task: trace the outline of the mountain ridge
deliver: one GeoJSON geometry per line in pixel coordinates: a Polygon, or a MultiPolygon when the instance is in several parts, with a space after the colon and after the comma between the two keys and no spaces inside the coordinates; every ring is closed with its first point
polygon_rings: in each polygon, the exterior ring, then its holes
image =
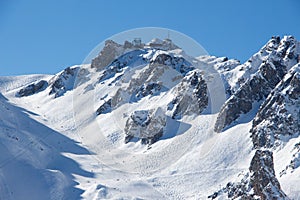
{"type": "MultiPolygon", "coordinates": [[[[91,64],[69,67],[54,76],[37,77],[7,89],[1,89],[7,99],[20,107],[30,110],[29,116],[48,127],[84,146],[89,152],[85,159],[69,154],[70,159],[81,164],[83,168],[92,170],[95,177],[82,175],[67,179],[77,182],[83,192],[76,197],[107,199],[119,198],[190,199],[224,198],[231,199],[247,198],[264,199],[285,199],[298,197],[300,191],[288,191],[286,187],[291,187],[297,180],[289,182],[286,179],[294,174],[300,174],[298,154],[296,142],[299,137],[299,108],[300,94],[299,67],[300,44],[293,36],[285,36],[281,39],[276,35],[244,64],[236,60],[225,57],[220,58],[206,55],[195,58],[189,56],[170,40],[154,40],[147,44],[126,42],[122,45],[108,40],[103,49],[91,64]],[[186,183],[181,181],[191,176],[191,182],[199,187],[188,191],[186,183]],[[283,154],[289,155],[287,160],[277,161],[278,155],[283,154]],[[247,175],[241,179],[236,175],[242,172],[247,175]],[[173,189],[173,181],[177,183],[178,192],[173,189]],[[291,152],[287,150],[291,144],[296,147],[291,152]],[[199,177],[205,177],[202,185],[199,177]],[[146,192],[136,190],[142,187],[146,192]],[[99,184],[89,184],[93,181],[99,184]],[[251,111],[255,117],[250,116],[251,111]]],[[[56,164],[48,170],[55,169],[56,164]]],[[[64,182],[66,188],[71,186],[64,182]]],[[[10,198],[21,198],[17,195],[10,198]]]]}

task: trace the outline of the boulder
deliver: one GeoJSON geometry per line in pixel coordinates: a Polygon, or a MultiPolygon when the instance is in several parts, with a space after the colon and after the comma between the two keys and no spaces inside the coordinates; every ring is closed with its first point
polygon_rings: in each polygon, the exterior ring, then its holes
{"type": "Polygon", "coordinates": [[[48,82],[44,80],[41,80],[41,81],[31,84],[23,88],[17,92],[16,96],[20,97],[29,96],[40,92],[46,89],[48,85],[48,82]]]}
{"type": "Polygon", "coordinates": [[[166,124],[166,117],[161,108],[156,108],[158,109],[146,110],[139,110],[135,111],[131,114],[127,120],[124,130],[126,135],[125,142],[125,143],[129,142],[132,138],[136,138],[141,139],[142,144],[147,144],[151,145],[155,142],[163,135],[166,124]]]}

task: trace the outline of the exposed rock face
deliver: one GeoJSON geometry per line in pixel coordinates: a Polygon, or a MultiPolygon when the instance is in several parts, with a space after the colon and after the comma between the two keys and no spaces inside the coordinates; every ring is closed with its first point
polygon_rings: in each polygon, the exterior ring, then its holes
{"type": "Polygon", "coordinates": [[[172,111],[172,118],[180,119],[184,115],[188,115],[195,114],[199,115],[208,105],[208,96],[207,89],[208,91],[207,85],[202,76],[200,70],[193,70],[187,74],[174,90],[175,98],[170,102],[167,109],[172,111]]]}
{"type": "Polygon", "coordinates": [[[142,73],[138,76],[130,79],[128,86],[124,87],[125,88],[120,88],[112,98],[112,107],[115,108],[121,105],[122,103],[127,102],[133,102],[138,101],[143,98],[150,95],[155,95],[159,93],[163,90],[165,89],[162,82],[160,81],[162,76],[166,71],[170,70],[169,66],[163,66],[149,65],[143,69],[142,73]]]}
{"type": "Polygon", "coordinates": [[[107,66],[116,58],[124,53],[124,47],[121,45],[111,40],[107,40],[106,42],[105,40],[105,45],[103,49],[101,51],[98,56],[93,59],[91,65],[92,68],[96,68],[100,70],[107,66]]]}
{"type": "Polygon", "coordinates": [[[240,182],[236,182],[232,183],[233,182],[228,182],[225,187],[224,187],[218,191],[208,196],[208,198],[215,199],[217,198],[222,199],[237,199],[248,200],[259,199],[259,197],[255,196],[253,192],[251,192],[250,177],[250,173],[248,172],[245,174],[241,174],[238,176],[241,176],[242,175],[243,177],[240,182]]]}
{"type": "MultiPolygon", "coordinates": [[[[271,81],[275,79],[268,79],[268,85],[276,85],[271,91],[260,107],[252,123],[251,136],[253,144],[255,149],[278,149],[278,147],[283,147],[287,141],[291,138],[299,136],[300,118],[300,112],[299,108],[300,102],[300,64],[296,64],[289,71],[278,83],[271,81]]],[[[226,194],[229,199],[241,198],[244,199],[288,199],[288,198],[281,189],[278,180],[276,179],[274,170],[272,152],[268,150],[257,150],[251,162],[249,170],[250,174],[250,178],[237,183],[228,183],[226,187],[210,196],[210,198],[216,198],[222,195],[226,194]]],[[[289,172],[291,172],[300,166],[300,153],[299,142],[294,146],[291,162],[280,173],[281,176],[289,172]]],[[[236,109],[241,106],[238,101],[236,109]]],[[[256,94],[257,99],[263,97],[256,94]]],[[[271,76],[276,77],[272,72],[271,76]]]]}
{"type": "Polygon", "coordinates": [[[111,99],[110,99],[104,103],[97,109],[96,114],[98,115],[107,113],[111,112],[112,107],[111,103],[111,99]]]}
{"type": "Polygon", "coordinates": [[[124,68],[128,66],[135,67],[133,66],[145,64],[147,63],[147,59],[142,56],[142,55],[146,54],[146,51],[145,50],[137,49],[139,50],[134,50],[124,54],[117,58],[112,61],[108,66],[104,67],[104,69],[102,72],[102,73],[99,78],[99,82],[105,81],[105,80],[113,77],[117,74],[122,74],[124,68]]]}
{"type": "Polygon", "coordinates": [[[51,91],[50,89],[49,95],[55,94],[55,98],[59,97],[65,94],[65,92],[74,88],[74,85],[77,73],[79,69],[79,67],[69,67],[67,68],[59,74],[52,78],[49,82],[49,86],[51,86],[51,91]]]}
{"type": "Polygon", "coordinates": [[[287,140],[288,138],[295,137],[299,135],[300,125],[300,109],[299,111],[300,103],[300,65],[298,64],[293,67],[280,83],[270,94],[265,101],[261,106],[256,116],[253,121],[251,132],[252,133],[251,137],[255,148],[265,147],[268,148],[275,148],[281,145],[283,141],[287,140]]]}
{"type": "Polygon", "coordinates": [[[160,93],[162,89],[163,86],[162,85],[160,82],[156,82],[152,83],[147,83],[142,85],[137,91],[135,95],[136,99],[140,99],[150,95],[155,95],[160,93]]]}
{"type": "MultiPolygon", "coordinates": [[[[170,53],[156,47],[152,49],[145,48],[132,50],[120,56],[113,61],[100,72],[99,82],[109,86],[118,85],[118,89],[112,94],[110,99],[105,102],[97,109],[96,114],[99,115],[110,112],[125,103],[131,102],[137,102],[148,96],[150,98],[168,90],[176,86],[176,101],[173,106],[174,118],[178,118],[184,115],[199,114],[207,107],[208,101],[207,86],[199,70],[195,70],[192,64],[175,51],[170,53]],[[123,75],[127,70],[136,73],[130,79],[123,75]],[[135,71],[136,66],[139,70],[135,71]]],[[[166,123],[166,115],[160,108],[153,110],[138,110],[132,113],[127,121],[124,130],[126,135],[125,144],[135,138],[140,139],[143,144],[151,144],[157,141],[163,134],[166,123]]],[[[128,42],[127,46],[131,46],[128,42]]]]}
{"type": "Polygon", "coordinates": [[[254,194],[258,196],[262,199],[287,199],[287,198],[283,191],[282,191],[279,183],[275,176],[275,175],[272,152],[268,151],[257,150],[251,162],[250,168],[249,169],[251,174],[250,183],[253,188],[254,192],[254,194]]]}
{"type": "Polygon", "coordinates": [[[208,198],[214,199],[220,197],[231,199],[241,199],[250,200],[255,199],[260,200],[279,199],[283,200],[288,198],[284,192],[282,191],[279,183],[275,175],[274,167],[273,158],[272,152],[266,150],[264,151],[260,150],[256,150],[255,154],[251,162],[249,170],[244,176],[240,182],[233,183],[229,182],[225,187],[211,195],[208,198]]]}
{"type": "Polygon", "coordinates": [[[48,85],[48,82],[44,80],[41,80],[41,81],[29,85],[17,92],[16,96],[20,97],[29,96],[37,93],[42,91],[46,89],[48,85]]]}
{"type": "Polygon", "coordinates": [[[278,63],[275,65],[271,62],[267,62],[262,64],[258,72],[243,85],[241,86],[239,90],[228,99],[221,109],[215,127],[215,131],[218,132],[222,131],[226,126],[231,124],[235,120],[242,114],[248,113],[252,109],[252,105],[254,102],[258,102],[262,100],[267,97],[267,96],[281,79],[282,79],[286,71],[286,67],[278,63]]]}
{"type": "MultiPolygon", "coordinates": [[[[284,37],[279,43],[277,38],[273,38],[268,44],[261,52],[262,55],[265,51],[268,55],[262,63],[258,62],[260,67],[252,66],[259,69],[252,75],[242,76],[239,80],[249,77],[246,81],[239,81],[244,83],[240,87],[225,103],[222,107],[215,125],[215,131],[220,132],[238,118],[242,114],[248,113],[252,108],[252,103],[263,101],[268,95],[282,79],[287,72],[297,61],[298,54],[296,46],[300,44],[292,37],[284,37]]],[[[251,67],[247,70],[251,72],[251,67]]]]}
{"type": "MultiPolygon", "coordinates": [[[[239,87],[227,101],[223,106],[220,112],[214,129],[219,132],[239,118],[241,114],[247,113],[252,109],[253,103],[259,103],[260,107],[254,118],[252,123],[251,136],[254,147],[256,151],[249,168],[249,176],[243,178],[241,182],[235,183],[228,183],[226,187],[210,196],[210,198],[216,198],[226,195],[230,199],[289,199],[282,190],[278,181],[275,176],[272,150],[282,148],[290,138],[299,137],[300,119],[300,112],[299,108],[300,104],[300,68],[299,64],[300,44],[293,37],[287,36],[281,40],[277,37],[275,37],[245,64],[241,65],[244,69],[237,67],[245,71],[239,79],[238,84],[239,87]],[[261,149],[270,149],[268,150],[259,150],[261,149]]],[[[291,171],[300,166],[299,149],[297,143],[294,148],[291,162],[279,175],[283,175],[291,171]]]]}
{"type": "Polygon", "coordinates": [[[165,126],[166,126],[166,117],[163,112],[161,108],[159,108],[155,110],[141,110],[135,111],[131,114],[126,123],[125,129],[124,129],[126,136],[127,134],[125,141],[126,143],[130,141],[133,137],[140,139],[142,143],[147,144],[152,144],[155,142],[163,135],[165,126]]]}
{"type": "Polygon", "coordinates": [[[137,44],[135,40],[132,43],[128,41],[124,41],[124,45],[119,44],[111,40],[109,40],[105,41],[105,45],[103,49],[101,51],[98,56],[93,59],[91,65],[92,68],[98,68],[96,69],[101,70],[103,69],[109,65],[117,58],[126,52],[133,50],[150,48],[160,50],[168,51],[180,48],[174,44],[170,39],[161,40],[157,39],[154,39],[151,41],[146,45],[142,43],[137,44]]]}
{"type": "Polygon", "coordinates": [[[84,74],[81,75],[80,79],[79,81],[78,76],[77,77],[79,71],[83,72],[85,70],[80,70],[80,66],[72,66],[74,67],[69,67],[64,70],[51,78],[49,81],[42,80],[38,82],[29,85],[23,88],[15,94],[17,95],[15,96],[22,97],[32,95],[40,92],[46,90],[44,89],[50,88],[49,96],[54,94],[55,98],[59,97],[63,95],[68,91],[74,89],[75,85],[75,81],[77,81],[76,85],[80,85],[80,81],[89,80],[87,77],[81,77],[85,75],[84,74]]]}
{"type": "Polygon", "coordinates": [[[174,56],[168,54],[162,53],[163,54],[159,54],[151,60],[151,63],[154,64],[165,65],[170,66],[177,70],[179,72],[184,75],[190,71],[194,69],[194,67],[187,61],[182,57],[174,56]]]}
{"type": "Polygon", "coordinates": [[[176,85],[183,78],[182,73],[185,74],[190,70],[194,69],[192,65],[187,61],[183,58],[172,54],[167,54],[167,52],[160,50],[143,50],[139,49],[127,53],[117,59],[110,65],[103,70],[102,74],[98,80],[104,81],[110,78],[114,80],[110,83],[122,83],[122,81],[128,81],[125,87],[120,87],[116,93],[112,97],[111,105],[113,109],[125,102],[133,102],[138,101],[143,98],[150,95],[152,96],[157,95],[161,92],[167,90],[167,86],[172,87],[176,85]],[[122,80],[121,77],[123,76],[124,68],[130,66],[132,69],[136,66],[140,66],[145,65],[139,75],[128,80],[122,80]],[[168,80],[163,76],[169,76],[168,80]],[[162,57],[167,59],[162,61],[162,57]],[[168,73],[173,73],[170,75],[165,75],[168,73]],[[160,57],[161,53],[164,56],[160,57]]]}

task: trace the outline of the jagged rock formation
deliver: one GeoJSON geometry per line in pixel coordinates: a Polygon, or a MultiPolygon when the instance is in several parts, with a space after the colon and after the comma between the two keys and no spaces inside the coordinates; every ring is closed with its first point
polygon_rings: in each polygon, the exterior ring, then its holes
{"type": "MultiPolygon", "coordinates": [[[[248,175],[243,178],[241,182],[229,183],[221,190],[209,196],[212,198],[218,198],[225,195],[229,199],[289,199],[282,190],[278,181],[275,176],[272,150],[282,148],[291,138],[299,136],[299,119],[300,114],[299,110],[300,100],[300,82],[299,65],[300,43],[291,36],[285,36],[284,38],[274,37],[256,54],[249,59],[247,63],[236,67],[233,71],[237,69],[242,72],[238,79],[237,84],[232,87],[233,94],[228,99],[222,107],[215,125],[215,131],[220,132],[243,114],[245,114],[252,110],[254,103],[259,103],[260,107],[257,112],[252,122],[251,137],[256,152],[251,162],[248,175]]],[[[299,152],[296,143],[291,161],[287,167],[279,174],[283,175],[299,166],[299,152]]]]}
{"type": "MultiPolygon", "coordinates": [[[[49,81],[42,80],[38,82],[29,85],[23,88],[16,93],[16,96],[19,97],[29,96],[40,92],[45,90],[49,91],[49,95],[53,95],[54,93],[54,99],[63,95],[68,91],[74,89],[75,85],[75,81],[77,81],[76,84],[79,85],[81,81],[88,80],[90,80],[86,77],[81,77],[79,81],[78,76],[77,76],[79,71],[83,72],[86,70],[80,70],[80,66],[72,66],[74,67],[69,67],[64,70],[51,78],[49,81]]],[[[80,75],[84,76],[84,74],[80,75]]]]}
{"type": "Polygon", "coordinates": [[[164,133],[164,129],[166,125],[166,117],[163,112],[161,108],[157,108],[159,109],[151,110],[138,110],[133,112],[128,119],[124,130],[126,135],[125,142],[125,143],[129,142],[132,138],[136,138],[141,139],[142,144],[148,144],[150,145],[157,141],[163,134],[164,133]]]}
{"type": "Polygon", "coordinates": [[[109,65],[114,59],[123,54],[125,50],[123,46],[111,40],[107,40],[106,42],[105,40],[105,45],[103,49],[101,51],[98,56],[93,59],[91,65],[92,68],[96,68],[100,70],[109,65]]]}
{"type": "Polygon", "coordinates": [[[233,182],[231,182],[227,183],[225,187],[224,187],[220,190],[208,196],[208,198],[214,199],[218,198],[223,199],[239,199],[248,200],[259,199],[253,194],[249,194],[249,192],[251,189],[249,182],[250,181],[249,174],[248,172],[240,182],[231,183],[233,182]]]}
{"type": "Polygon", "coordinates": [[[267,96],[275,87],[282,79],[283,77],[292,66],[297,63],[299,43],[294,38],[290,36],[291,37],[285,37],[280,41],[279,37],[274,37],[259,53],[263,55],[265,54],[268,56],[260,57],[264,59],[261,63],[259,59],[258,66],[257,65],[257,61],[255,62],[251,61],[247,66],[251,66],[245,71],[250,72],[257,68],[257,71],[250,76],[249,73],[243,73],[247,75],[245,75],[240,77],[238,82],[243,82],[239,88],[225,103],[222,107],[215,125],[215,131],[220,132],[238,118],[242,114],[248,113],[252,108],[252,104],[264,100],[267,96]]]}
{"type": "Polygon", "coordinates": [[[55,98],[62,96],[63,94],[69,90],[73,89],[75,81],[79,67],[69,67],[54,77],[49,81],[49,85],[51,88],[49,95],[50,95],[54,94],[55,98]]]}
{"type": "Polygon", "coordinates": [[[271,62],[267,62],[262,64],[258,72],[238,90],[228,99],[222,108],[218,117],[215,128],[215,131],[218,132],[222,131],[226,126],[231,124],[235,120],[242,114],[249,112],[252,108],[252,103],[260,101],[267,97],[267,96],[276,85],[283,77],[286,71],[286,67],[280,64],[275,65],[271,62]]]}
{"type": "Polygon", "coordinates": [[[184,115],[188,115],[195,114],[199,115],[208,105],[208,94],[207,89],[208,91],[207,85],[202,76],[200,70],[193,70],[187,74],[179,84],[174,88],[173,92],[175,95],[174,99],[170,102],[167,109],[172,111],[172,118],[180,119],[184,115]]]}
{"type": "Polygon", "coordinates": [[[48,82],[44,80],[42,80],[36,83],[31,84],[23,88],[17,92],[16,96],[21,97],[29,96],[40,92],[46,89],[48,85],[48,82]]]}
{"type": "Polygon", "coordinates": [[[113,77],[117,74],[123,75],[122,74],[122,73],[125,67],[132,66],[130,67],[142,65],[147,63],[147,59],[141,55],[145,55],[147,52],[147,51],[139,49],[138,50],[134,50],[124,54],[117,58],[106,67],[104,69],[101,73],[100,77],[99,78],[99,82],[101,82],[113,77]]]}
{"type": "Polygon", "coordinates": [[[135,95],[136,100],[137,99],[140,99],[150,95],[155,95],[159,94],[162,90],[162,86],[163,87],[161,82],[155,82],[153,83],[147,83],[142,85],[137,91],[135,95]]]}
{"type": "Polygon", "coordinates": [[[186,73],[194,69],[192,65],[182,57],[178,55],[164,51],[155,49],[137,49],[129,52],[119,57],[102,71],[98,81],[102,83],[110,78],[110,85],[118,83],[119,84],[128,81],[125,87],[120,87],[112,97],[110,104],[111,109],[115,109],[123,103],[128,102],[135,102],[147,96],[158,95],[160,92],[169,90],[166,88],[175,86],[186,73]],[[139,74],[139,76],[133,77],[129,80],[123,80],[122,77],[126,68],[130,67],[131,68],[142,66],[144,66],[142,70],[139,74]],[[165,79],[164,76],[168,73],[172,73],[169,79],[165,79]]]}
{"type": "Polygon", "coordinates": [[[249,169],[251,174],[250,183],[252,185],[254,192],[254,194],[258,196],[262,199],[287,199],[286,195],[284,193],[281,189],[280,185],[275,175],[273,159],[272,152],[265,150],[266,151],[258,150],[257,150],[251,162],[250,167],[249,169]]]}
{"type": "Polygon", "coordinates": [[[188,72],[194,69],[191,64],[182,57],[175,54],[170,54],[169,52],[156,49],[137,49],[128,52],[113,60],[109,65],[105,67],[101,74],[99,78],[99,82],[102,82],[115,76],[118,74],[115,81],[119,79],[123,75],[124,69],[129,66],[132,68],[138,66],[145,65],[149,64],[154,66],[164,65],[169,66],[176,70],[184,75],[188,72]]]}
{"type": "Polygon", "coordinates": [[[104,114],[110,112],[111,112],[112,107],[111,104],[111,99],[109,99],[109,100],[105,102],[97,109],[96,113],[97,115],[104,114]]]}
{"type": "Polygon", "coordinates": [[[151,63],[155,65],[165,65],[173,67],[174,69],[184,75],[190,71],[194,69],[194,67],[187,61],[182,57],[178,56],[174,56],[164,53],[160,53],[151,60],[151,63]]]}
{"type": "Polygon", "coordinates": [[[281,145],[284,138],[285,139],[298,136],[300,128],[300,109],[299,111],[300,103],[300,65],[298,64],[293,67],[280,83],[269,95],[265,101],[260,108],[255,118],[254,118],[252,127],[251,131],[252,135],[251,135],[255,148],[265,147],[266,148],[275,148],[281,145]]]}
{"type": "Polygon", "coordinates": [[[280,199],[284,200],[288,198],[285,193],[281,189],[281,187],[275,175],[274,167],[273,158],[272,152],[266,150],[264,151],[260,150],[256,150],[255,154],[252,160],[250,165],[249,170],[243,177],[240,182],[233,183],[229,182],[225,187],[211,195],[207,198],[215,199],[221,197],[229,199],[241,199],[250,200],[255,199],[259,200],[280,199]]]}
{"type": "Polygon", "coordinates": [[[117,58],[125,53],[133,50],[142,49],[146,49],[148,48],[160,50],[171,51],[169,50],[179,49],[179,47],[177,46],[169,39],[162,40],[158,39],[154,39],[145,45],[145,44],[141,43],[141,41],[135,41],[137,40],[136,38],[133,42],[125,41],[123,45],[117,43],[112,40],[109,40],[105,41],[105,43],[104,48],[100,51],[99,55],[92,60],[91,67],[100,70],[109,65],[117,58]]]}

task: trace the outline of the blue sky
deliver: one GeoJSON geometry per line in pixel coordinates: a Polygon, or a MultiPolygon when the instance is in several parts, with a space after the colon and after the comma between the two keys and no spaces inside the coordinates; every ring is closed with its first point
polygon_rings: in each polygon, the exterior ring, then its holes
{"type": "Polygon", "coordinates": [[[149,1],[131,0],[50,0],[46,1],[34,0],[0,0],[0,76],[40,73],[54,74],[67,67],[76,64],[80,64],[94,47],[110,36],[129,29],[144,27],[162,27],[172,29],[183,33],[191,37],[201,44],[211,55],[226,56],[245,61],[263,45],[267,42],[272,35],[293,35],[300,41],[300,0],[246,0],[242,1],[238,0],[208,0],[204,1],[198,0],[174,1],[153,0],[149,1]]]}

